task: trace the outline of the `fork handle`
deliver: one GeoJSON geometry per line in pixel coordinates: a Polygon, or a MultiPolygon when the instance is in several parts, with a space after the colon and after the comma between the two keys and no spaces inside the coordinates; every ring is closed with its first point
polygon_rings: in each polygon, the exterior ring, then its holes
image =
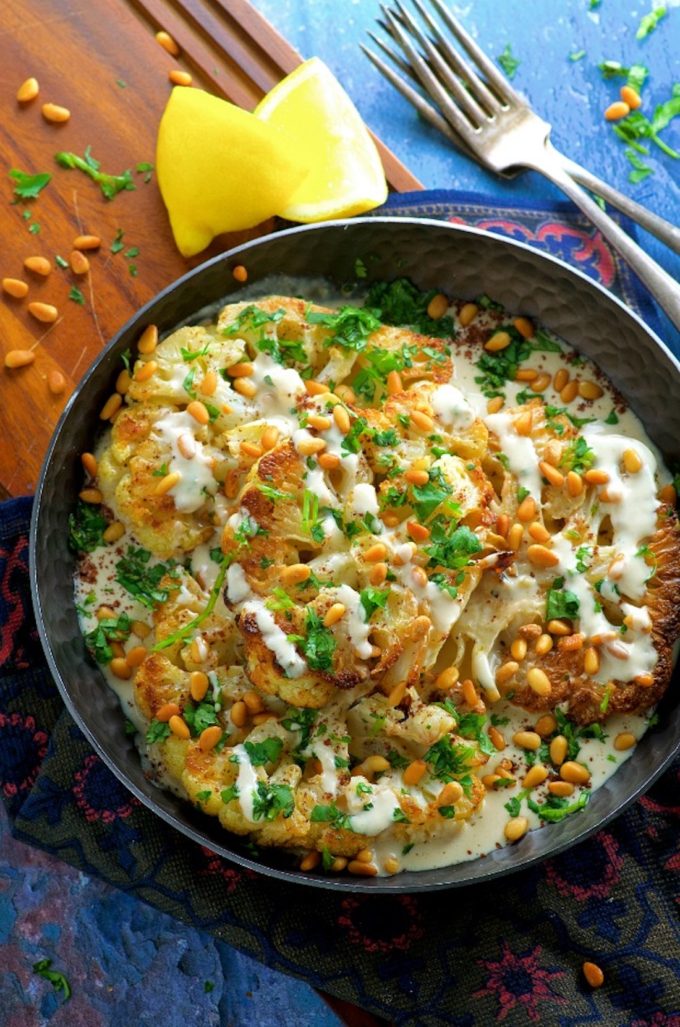
{"type": "Polygon", "coordinates": [[[529,151],[522,163],[549,178],[584,212],[610,243],[629,264],[655,297],[676,328],[680,332],[680,287],[674,278],[655,261],[615,222],[608,216],[582,188],[573,181],[565,169],[562,156],[549,143],[543,148],[529,151]]]}
{"type": "Polygon", "coordinates": [[[582,186],[598,195],[650,232],[680,255],[680,228],[674,225],[617,190],[569,158],[561,155],[563,166],[572,178],[582,186]]]}

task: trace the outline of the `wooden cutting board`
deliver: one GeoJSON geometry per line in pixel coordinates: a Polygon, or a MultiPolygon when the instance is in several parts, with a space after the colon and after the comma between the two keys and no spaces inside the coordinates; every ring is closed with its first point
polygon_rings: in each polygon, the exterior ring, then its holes
{"type": "MultiPolygon", "coordinates": [[[[264,93],[303,59],[245,0],[113,0],[103,5],[69,0],[7,0],[3,6],[3,69],[0,84],[0,151],[1,159],[0,236],[3,240],[0,277],[20,277],[31,285],[26,300],[0,297],[0,362],[8,350],[35,348],[36,361],[27,368],[0,371],[0,497],[33,492],[50,435],[73,387],[114,332],[148,299],[195,264],[242,241],[272,230],[273,222],[234,236],[224,236],[198,257],[185,261],[175,248],[156,182],[135,171],[136,164],[154,161],[156,128],[169,93],[168,73],[175,67],[190,71],[196,85],[251,110],[264,93]],[[95,183],[78,171],[58,168],[53,156],[63,149],[83,155],[88,145],[104,171],[117,174],[131,168],[136,188],[106,201],[95,183]],[[82,233],[100,235],[102,248],[91,256],[91,274],[79,279],[56,264],[55,255],[68,259],[74,237],[82,233]],[[13,184],[6,173],[13,167],[29,173],[52,172],[53,179],[35,201],[14,203],[13,184]],[[60,316],[54,325],[41,324],[28,313],[27,303],[36,300],[56,305],[60,316]],[[63,125],[48,124],[40,113],[44,101],[69,107],[72,118],[63,125]],[[30,75],[40,82],[40,97],[25,106],[16,103],[16,88],[30,75]],[[54,268],[46,279],[23,269],[23,260],[33,255],[48,257],[54,268]],[[164,51],[153,36],[159,27],[168,30],[183,48],[177,60],[164,51]],[[46,379],[53,369],[63,372],[67,386],[60,396],[51,395],[46,379]],[[73,285],[83,293],[84,305],[68,297],[73,285]],[[110,246],[122,230],[123,249],[113,253],[110,246]]],[[[384,146],[378,144],[390,186],[399,192],[422,186],[384,146]]]]}

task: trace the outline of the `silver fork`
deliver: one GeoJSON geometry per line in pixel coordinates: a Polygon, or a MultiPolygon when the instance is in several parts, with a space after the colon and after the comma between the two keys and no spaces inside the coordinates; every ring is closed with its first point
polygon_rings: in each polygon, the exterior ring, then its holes
{"type": "Polygon", "coordinates": [[[549,140],[551,126],[538,116],[513,88],[440,0],[429,0],[442,22],[436,21],[420,0],[411,0],[429,31],[428,35],[400,0],[396,0],[393,10],[382,6],[385,27],[405,55],[396,54],[374,35],[374,39],[404,73],[421,86],[436,106],[429,104],[418,91],[368,48],[361,47],[385,77],[410,101],[425,118],[482,165],[505,176],[520,167],[534,169],[552,180],[589,218],[647,285],[676,327],[680,330],[680,285],[630,238],[575,182],[574,178],[619,208],[680,252],[680,229],[635,203],[559,153],[549,140]],[[446,29],[459,41],[474,63],[466,61],[450,43],[446,29]]]}

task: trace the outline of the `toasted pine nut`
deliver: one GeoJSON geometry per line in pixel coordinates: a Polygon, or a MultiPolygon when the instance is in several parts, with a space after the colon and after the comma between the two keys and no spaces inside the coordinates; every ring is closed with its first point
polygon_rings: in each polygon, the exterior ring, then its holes
{"type": "Polygon", "coordinates": [[[542,392],[551,384],[551,375],[544,371],[543,373],[539,374],[537,378],[530,383],[530,389],[537,393],[542,392]]]}
{"type": "Polygon", "coordinates": [[[492,790],[495,786],[498,781],[502,780],[501,776],[493,773],[482,776],[481,780],[487,790],[492,790]]]}
{"type": "Polygon", "coordinates": [[[424,432],[432,432],[434,427],[434,422],[432,417],[420,410],[414,410],[410,416],[411,423],[415,425],[420,430],[424,432]]]}
{"type": "Polygon", "coordinates": [[[154,494],[158,496],[165,495],[181,481],[182,476],[179,471],[173,471],[163,476],[156,484],[154,488],[154,494]]]}
{"type": "Polygon", "coordinates": [[[238,378],[233,381],[233,389],[246,398],[253,398],[257,391],[257,385],[252,381],[246,378],[238,378]]]}
{"type": "Polygon", "coordinates": [[[198,740],[199,748],[204,752],[211,751],[217,744],[222,736],[222,728],[218,725],[211,725],[203,730],[200,735],[198,740]]]}
{"type": "Polygon", "coordinates": [[[630,108],[627,102],[621,101],[614,101],[605,109],[604,114],[605,119],[609,121],[619,120],[627,116],[630,112],[630,108]]]}
{"type": "Polygon", "coordinates": [[[114,676],[122,680],[129,680],[132,675],[132,669],[129,665],[124,657],[114,657],[109,664],[109,668],[114,676]]]}
{"type": "Polygon", "coordinates": [[[604,982],[604,974],[601,968],[597,964],[587,961],[582,964],[582,970],[585,978],[590,987],[595,988],[601,987],[604,982]]]}
{"type": "Polygon", "coordinates": [[[562,797],[567,797],[573,794],[574,790],[574,785],[568,782],[562,781],[552,781],[548,785],[548,791],[552,794],[562,797]]]}
{"type": "Polygon", "coordinates": [[[305,386],[306,390],[309,395],[319,395],[327,393],[330,391],[327,385],[316,381],[312,379],[305,380],[305,386]]]}
{"type": "Polygon", "coordinates": [[[515,675],[519,669],[519,664],[514,661],[507,661],[498,668],[495,673],[495,680],[497,684],[503,684],[510,680],[515,675]]]}
{"type": "Polygon", "coordinates": [[[516,638],[513,642],[510,649],[513,659],[520,662],[526,657],[527,649],[527,642],[522,638],[516,638]]]}
{"type": "Polygon", "coordinates": [[[547,624],[547,631],[552,635],[563,637],[572,634],[572,628],[569,622],[561,619],[552,619],[547,624]]]}
{"type": "Polygon", "coordinates": [[[327,611],[323,620],[324,627],[330,627],[338,622],[344,617],[346,610],[346,606],[339,602],[333,604],[327,611]]]}
{"type": "Polygon", "coordinates": [[[104,405],[99,415],[101,420],[108,420],[114,417],[122,405],[122,396],[118,393],[114,393],[109,398],[104,405]]]}
{"type": "Polygon", "coordinates": [[[403,781],[406,786],[416,786],[424,775],[427,769],[427,764],[422,759],[416,759],[403,771],[403,781]]]}
{"type": "Polygon", "coordinates": [[[528,382],[532,382],[538,377],[539,373],[536,369],[528,368],[522,368],[517,371],[514,379],[515,381],[528,382]]]}
{"type": "Polygon", "coordinates": [[[312,572],[310,567],[305,564],[299,563],[286,566],[280,571],[280,578],[283,584],[289,585],[298,584],[308,580],[311,576],[312,572]]]}
{"type": "Polygon", "coordinates": [[[567,473],[566,480],[566,488],[569,495],[575,498],[581,494],[584,488],[583,481],[580,475],[572,470],[567,473]]]}
{"type": "Polygon", "coordinates": [[[457,781],[453,781],[444,785],[437,798],[437,803],[438,807],[453,805],[463,796],[463,788],[457,781]]]}
{"type": "Polygon", "coordinates": [[[504,832],[506,838],[510,843],[517,841],[525,835],[529,827],[528,821],[526,817],[521,816],[510,819],[505,825],[504,832]]]}
{"type": "Polygon", "coordinates": [[[137,343],[138,352],[144,355],[148,355],[154,351],[158,343],[158,329],[156,325],[150,324],[143,331],[137,343]]]}
{"type": "Polygon", "coordinates": [[[347,864],[347,869],[349,873],[358,876],[376,876],[378,872],[377,867],[371,863],[362,862],[356,859],[351,861],[347,864]]]}
{"type": "Polygon", "coordinates": [[[330,418],[316,414],[310,414],[307,419],[307,423],[309,427],[317,431],[327,431],[331,426],[331,422],[330,418]]]}
{"type": "Polygon", "coordinates": [[[577,380],[572,380],[567,383],[560,392],[560,397],[563,403],[567,404],[573,401],[576,397],[578,393],[579,384],[577,380]]]}
{"type": "Polygon", "coordinates": [[[651,687],[654,682],[654,678],[652,674],[643,674],[637,675],[635,679],[635,683],[643,687],[651,687]]]}
{"type": "Polygon", "coordinates": [[[238,378],[251,377],[254,373],[254,368],[252,363],[248,362],[240,362],[233,365],[227,369],[228,376],[235,379],[238,378]]]}
{"type": "Polygon", "coordinates": [[[604,470],[597,468],[591,468],[584,472],[583,478],[588,484],[595,485],[606,485],[610,480],[609,474],[604,470]]]}
{"type": "Polygon", "coordinates": [[[138,620],[132,622],[132,633],[142,639],[146,639],[151,632],[151,627],[143,621],[136,621],[138,620]]]}
{"type": "Polygon", "coordinates": [[[502,408],[504,404],[504,400],[502,396],[497,396],[488,400],[487,405],[487,414],[493,414],[499,412],[502,408]]]}
{"type": "Polygon", "coordinates": [[[516,732],[513,736],[513,743],[526,750],[535,751],[541,746],[541,738],[537,733],[533,731],[524,730],[516,732]]]}
{"type": "Polygon", "coordinates": [[[80,276],[86,274],[90,268],[90,263],[88,258],[82,252],[74,249],[69,256],[69,264],[73,273],[80,276]]]}
{"type": "Polygon", "coordinates": [[[297,449],[300,454],[304,456],[311,456],[320,452],[326,448],[326,444],[325,440],[319,438],[309,437],[301,440],[297,445],[297,449]]]}
{"type": "Polygon", "coordinates": [[[618,751],[625,751],[633,747],[637,741],[634,735],[630,732],[622,732],[617,734],[614,740],[614,749],[618,751]]]}
{"type": "Polygon", "coordinates": [[[518,332],[526,339],[531,339],[535,333],[534,325],[528,318],[520,316],[514,319],[513,323],[518,332]]]}
{"type": "Polygon", "coordinates": [[[96,616],[97,620],[102,620],[107,619],[116,618],[116,614],[114,610],[110,607],[106,605],[102,605],[96,609],[96,616]]]}
{"type": "Polygon", "coordinates": [[[422,486],[427,484],[429,480],[429,475],[427,471],[414,468],[410,468],[404,475],[405,480],[414,485],[418,486],[422,486]]]}
{"type": "Polygon", "coordinates": [[[81,454],[81,462],[85,470],[92,478],[96,477],[98,469],[98,465],[96,457],[91,452],[85,452],[81,454]]]}
{"type": "Polygon", "coordinates": [[[196,442],[192,435],[188,433],[181,434],[177,441],[178,448],[182,456],[186,459],[192,459],[196,454],[196,442]]]}
{"type": "Polygon", "coordinates": [[[387,579],[388,568],[387,564],[383,562],[379,562],[374,564],[373,564],[369,572],[369,581],[372,586],[379,586],[387,579]]]}
{"type": "Polygon", "coordinates": [[[190,729],[186,723],[180,715],[174,715],[169,718],[168,722],[171,731],[176,737],[182,740],[188,740],[190,737],[190,729]]]}
{"type": "Polygon", "coordinates": [[[398,371],[393,370],[388,373],[386,383],[387,391],[388,395],[393,396],[403,391],[403,385],[401,377],[398,371]]]}
{"type": "Polygon", "coordinates": [[[125,526],[119,521],[113,521],[105,530],[102,536],[105,542],[110,543],[118,541],[125,533],[125,526]]]}
{"type": "Polygon", "coordinates": [[[15,298],[20,299],[25,297],[29,291],[29,287],[27,283],[20,279],[5,277],[2,281],[2,285],[3,291],[15,298]]]}
{"type": "Polygon", "coordinates": [[[242,454],[252,459],[258,459],[263,455],[263,451],[260,445],[250,442],[240,442],[240,450],[242,454]]]}
{"type": "Polygon", "coordinates": [[[463,327],[467,327],[477,315],[478,311],[478,306],[473,303],[465,303],[461,308],[458,315],[459,324],[463,327]]]}
{"type": "Polygon", "coordinates": [[[92,504],[99,504],[102,502],[103,498],[101,491],[95,488],[85,488],[79,492],[79,498],[84,502],[92,504]]]}
{"type": "Polygon", "coordinates": [[[496,521],[496,527],[499,535],[504,537],[507,536],[510,526],[509,518],[507,514],[498,514],[496,521]]]}
{"type": "Polygon", "coordinates": [[[33,100],[38,96],[39,90],[39,84],[37,79],[33,77],[29,77],[19,87],[16,94],[16,98],[19,103],[27,103],[33,100]]]}
{"type": "Polygon", "coordinates": [[[560,637],[558,641],[558,650],[566,652],[574,652],[582,649],[586,637],[581,633],[574,632],[566,637],[560,637]]]}
{"type": "Polygon", "coordinates": [[[248,710],[251,715],[263,712],[264,708],[264,704],[260,695],[256,691],[250,690],[243,695],[243,700],[248,710]]]}
{"type": "Polygon", "coordinates": [[[57,124],[61,124],[66,122],[70,119],[71,113],[68,108],[52,103],[44,103],[41,109],[43,117],[49,122],[57,124]]]}
{"type": "Polygon", "coordinates": [[[349,860],[345,857],[336,857],[331,865],[331,871],[337,873],[342,872],[347,866],[349,860]]]}
{"type": "Polygon", "coordinates": [[[579,384],[578,392],[581,397],[587,400],[595,400],[601,398],[604,392],[600,385],[592,381],[584,381],[579,384]]]}
{"type": "Polygon", "coordinates": [[[190,675],[190,693],[193,700],[197,702],[201,702],[207,693],[210,684],[208,676],[203,671],[193,671],[190,675]]]}
{"type": "Polygon", "coordinates": [[[553,386],[556,392],[561,393],[562,389],[566,386],[569,380],[569,371],[565,368],[560,368],[555,374],[553,380],[553,386]]]}
{"type": "Polygon", "coordinates": [[[548,568],[558,565],[559,559],[557,555],[543,545],[537,544],[528,546],[527,553],[527,557],[530,563],[537,567],[548,568]]]}
{"type": "Polygon", "coordinates": [[[399,872],[400,868],[400,864],[398,860],[393,856],[389,856],[384,860],[383,867],[387,874],[393,875],[399,872]]]}
{"type": "Polygon", "coordinates": [[[372,563],[383,561],[387,555],[387,547],[382,543],[375,543],[365,550],[363,556],[366,561],[372,563]]]}
{"type": "Polygon", "coordinates": [[[339,455],[332,453],[324,452],[319,455],[318,460],[319,465],[322,469],[330,471],[336,469],[340,466],[340,459],[339,455]]]}
{"type": "Polygon", "coordinates": [[[123,395],[124,395],[128,392],[131,382],[131,376],[127,368],[124,368],[117,377],[116,382],[116,391],[123,395]]]}
{"type": "Polygon", "coordinates": [[[134,374],[135,382],[144,382],[150,380],[157,370],[158,366],[157,362],[153,360],[150,360],[137,365],[134,374]]]}
{"type": "Polygon", "coordinates": [[[673,506],[675,506],[677,499],[677,493],[675,487],[671,484],[666,484],[658,491],[658,498],[660,502],[673,506]]]}
{"type": "Polygon", "coordinates": [[[509,346],[511,342],[510,334],[502,330],[494,333],[485,344],[484,347],[488,352],[497,352],[501,351],[509,346]]]}
{"type": "Polygon", "coordinates": [[[550,735],[556,730],[557,724],[555,717],[551,714],[546,714],[541,716],[534,726],[534,730],[542,739],[550,735]]]}
{"type": "Polygon", "coordinates": [[[437,293],[430,301],[427,308],[427,315],[434,320],[438,320],[444,316],[449,306],[449,301],[443,293],[437,293]]]}
{"type": "Polygon", "coordinates": [[[626,449],[623,453],[622,457],[624,468],[628,474],[633,474],[638,473],[642,467],[642,461],[638,453],[632,449],[626,449]]]}
{"type": "Polygon", "coordinates": [[[349,414],[346,408],[342,404],[337,404],[333,409],[333,417],[336,425],[343,434],[346,434],[350,431],[351,423],[349,414]]]}
{"type": "Polygon", "coordinates": [[[428,616],[424,615],[420,615],[413,620],[410,625],[411,637],[415,640],[422,639],[428,634],[432,627],[432,622],[428,616]]]}
{"type": "Polygon", "coordinates": [[[480,700],[477,692],[471,679],[467,679],[463,680],[461,687],[463,698],[466,704],[474,709],[478,705],[480,700]]]}
{"type": "Polygon", "coordinates": [[[517,511],[517,517],[523,524],[535,520],[537,513],[537,507],[536,502],[532,496],[526,496],[519,505],[517,511]]]}
{"type": "Polygon", "coordinates": [[[370,779],[377,773],[382,773],[390,768],[390,764],[384,757],[376,755],[372,755],[367,757],[359,764],[352,769],[351,773],[351,777],[364,776],[370,779]]]}
{"type": "Polygon", "coordinates": [[[598,673],[600,664],[599,656],[597,650],[592,646],[590,646],[585,649],[583,664],[585,673],[589,675],[594,675],[598,673]]]}
{"type": "Polygon", "coordinates": [[[140,646],[135,646],[126,653],[125,657],[129,666],[136,668],[141,665],[144,661],[148,652],[145,646],[139,645],[140,646]]]}
{"type": "Polygon", "coordinates": [[[549,750],[551,762],[556,766],[560,766],[566,759],[568,748],[568,742],[565,736],[561,735],[557,735],[550,743],[549,750]]]}
{"type": "Polygon", "coordinates": [[[436,688],[443,690],[447,690],[453,687],[459,679],[459,671],[457,667],[451,666],[442,671],[438,676],[435,682],[436,688]]]}
{"type": "Polygon", "coordinates": [[[622,101],[628,105],[631,110],[634,110],[640,107],[642,102],[641,98],[634,88],[629,85],[623,85],[620,90],[620,96],[622,101]]]}
{"type": "Polygon", "coordinates": [[[313,870],[319,865],[321,858],[320,852],[316,851],[311,851],[304,856],[299,865],[299,870],[306,872],[313,870]]]}
{"type": "Polygon", "coordinates": [[[159,720],[161,724],[166,724],[170,718],[179,716],[180,709],[176,702],[163,702],[163,705],[156,710],[156,720],[159,720]]]}
{"type": "Polygon", "coordinates": [[[541,626],[535,623],[528,623],[521,626],[518,633],[524,638],[531,640],[535,640],[541,635],[542,631],[541,626]]]}
{"type": "Polygon", "coordinates": [[[545,672],[540,668],[534,667],[529,670],[527,674],[527,682],[529,686],[536,694],[544,697],[550,694],[551,690],[551,684],[549,679],[545,672]]]}
{"type": "Polygon", "coordinates": [[[52,272],[52,264],[47,258],[40,256],[30,256],[24,259],[24,267],[32,272],[41,276],[46,277],[52,272]]]}
{"type": "Polygon", "coordinates": [[[387,698],[387,705],[392,708],[393,708],[401,704],[404,698],[408,681],[405,679],[400,682],[392,689],[387,698]]]}
{"type": "Polygon", "coordinates": [[[508,534],[508,544],[510,549],[516,553],[519,549],[522,541],[524,529],[523,525],[519,523],[514,523],[508,534]]]}
{"type": "Polygon", "coordinates": [[[513,426],[516,433],[522,436],[528,436],[531,434],[532,426],[532,411],[526,411],[513,420],[513,426]]]}
{"type": "Polygon", "coordinates": [[[248,272],[245,266],[241,265],[236,265],[232,270],[232,276],[234,280],[242,284],[248,280],[248,272]]]}
{"type": "Polygon", "coordinates": [[[488,734],[491,741],[497,751],[503,751],[506,746],[506,741],[504,736],[498,728],[492,725],[488,729],[488,734]]]}
{"type": "Polygon", "coordinates": [[[213,396],[217,387],[217,377],[214,371],[211,370],[206,373],[198,387],[199,391],[204,395],[213,396]]]}
{"type": "Polygon", "coordinates": [[[533,788],[543,783],[548,776],[548,770],[542,765],[536,764],[529,769],[523,780],[522,785],[523,788],[533,788]]]}
{"type": "Polygon", "coordinates": [[[27,349],[15,349],[7,352],[4,359],[4,364],[7,369],[15,369],[32,364],[35,360],[35,352],[27,349]]]}
{"type": "Polygon", "coordinates": [[[547,543],[551,538],[551,534],[541,523],[536,521],[531,523],[528,527],[528,534],[536,541],[542,543],[547,543]]]}
{"type": "Polygon", "coordinates": [[[260,441],[260,445],[264,451],[269,451],[275,446],[278,441],[279,435],[279,430],[274,426],[268,426],[263,432],[260,441]]]}
{"type": "Polygon", "coordinates": [[[539,461],[539,469],[543,477],[552,485],[557,488],[561,488],[564,484],[565,479],[563,474],[549,463],[546,461],[539,461]]]}
{"type": "Polygon", "coordinates": [[[535,646],[535,651],[537,655],[544,655],[552,649],[554,644],[553,640],[550,634],[544,633],[537,640],[535,646]]]}
{"type": "Polygon", "coordinates": [[[570,783],[582,785],[587,784],[590,780],[590,771],[583,765],[574,761],[567,761],[560,766],[560,775],[561,779],[570,783]]]}
{"type": "Polygon", "coordinates": [[[192,417],[202,426],[209,424],[210,416],[206,406],[201,401],[193,400],[187,405],[186,412],[192,417]]]}
{"type": "Polygon", "coordinates": [[[101,244],[101,238],[98,236],[90,234],[83,234],[85,235],[80,235],[75,238],[72,245],[74,250],[95,250],[100,248],[101,244]]]}
{"type": "Polygon", "coordinates": [[[191,74],[185,71],[178,69],[173,69],[168,73],[168,78],[171,83],[178,86],[183,86],[187,87],[192,85],[193,80],[191,74]]]}
{"type": "Polygon", "coordinates": [[[165,31],[162,30],[155,33],[156,40],[162,47],[167,52],[172,56],[177,57],[180,53],[180,48],[174,39],[165,31]]]}
{"type": "Polygon", "coordinates": [[[237,727],[243,727],[247,721],[248,715],[248,710],[246,704],[241,700],[237,700],[232,706],[230,713],[230,718],[233,724],[237,727]]]}
{"type": "Polygon", "coordinates": [[[412,521],[407,522],[407,531],[410,537],[414,542],[418,543],[426,541],[430,536],[430,529],[418,522],[412,521]]]}

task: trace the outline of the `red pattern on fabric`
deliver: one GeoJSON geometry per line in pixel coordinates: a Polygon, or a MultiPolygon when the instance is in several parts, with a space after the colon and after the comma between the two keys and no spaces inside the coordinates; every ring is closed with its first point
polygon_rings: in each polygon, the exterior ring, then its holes
{"type": "Polygon", "coordinates": [[[566,975],[564,970],[554,970],[541,966],[538,961],[542,948],[538,946],[523,953],[513,953],[507,942],[502,941],[502,957],[498,960],[479,960],[478,965],[483,966],[489,973],[486,986],[472,994],[473,999],[495,994],[500,1005],[495,1019],[500,1023],[518,1006],[522,1007],[529,1020],[539,1022],[542,1018],[536,1004],[544,1001],[563,1004],[566,1000],[554,992],[550,986],[552,980],[566,975]]]}
{"type": "Polygon", "coordinates": [[[26,612],[19,589],[14,587],[12,579],[17,570],[28,573],[27,565],[21,554],[26,551],[28,538],[24,535],[19,535],[11,549],[0,548],[0,562],[4,562],[4,568],[0,584],[0,600],[7,609],[6,620],[0,626],[0,668],[10,661],[10,656],[14,655],[15,665],[20,668],[29,666],[22,653],[14,653],[16,638],[25,620],[26,612]]]}

